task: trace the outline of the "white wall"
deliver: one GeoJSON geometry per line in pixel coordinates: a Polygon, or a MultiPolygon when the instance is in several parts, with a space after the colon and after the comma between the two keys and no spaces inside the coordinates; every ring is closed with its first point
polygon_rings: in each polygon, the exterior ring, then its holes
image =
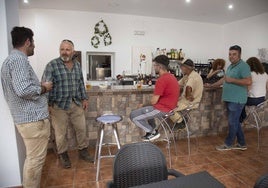
{"type": "MultiPolygon", "coordinates": [[[[6,187],[17,186],[21,185],[20,168],[18,156],[19,156],[17,148],[17,144],[16,137],[15,127],[11,116],[6,102],[5,102],[3,94],[2,86],[0,83],[0,122],[1,120],[0,129],[1,134],[0,139],[0,152],[0,187],[6,187]]],[[[8,32],[6,12],[5,6],[6,8],[5,0],[0,0],[0,39],[1,43],[0,58],[0,68],[4,60],[8,54],[8,35],[10,34],[8,32]]],[[[14,0],[12,3],[16,3],[14,0]]]]}
{"type": "Polygon", "coordinates": [[[131,46],[150,46],[153,50],[158,47],[163,48],[182,48],[188,58],[203,58],[222,57],[223,39],[222,26],[219,25],[195,22],[182,21],[170,19],[156,18],[137,16],[88,12],[53,10],[37,9],[35,10],[20,10],[20,24],[26,26],[31,27],[35,33],[35,55],[31,60],[33,66],[39,76],[42,75],[45,65],[52,59],[58,56],[58,49],[60,41],[66,37],[74,41],[76,49],[82,51],[82,59],[84,67],[86,62],[86,51],[95,51],[116,52],[115,63],[115,74],[121,74],[123,70],[130,71],[131,67],[131,46]],[[102,46],[97,49],[91,47],[90,40],[94,32],[94,25],[102,19],[105,21],[108,26],[113,41],[112,45],[106,47],[102,46]],[[140,30],[145,31],[145,36],[134,36],[134,30],[140,30]]]}
{"type": "Polygon", "coordinates": [[[263,14],[246,19],[231,23],[227,24],[223,26],[224,38],[224,44],[226,51],[226,56],[225,54],[226,58],[228,54],[228,48],[232,45],[237,44],[241,46],[242,48],[242,58],[245,60],[252,56],[257,56],[258,54],[258,49],[261,48],[268,48],[268,13],[264,14],[263,14]]]}

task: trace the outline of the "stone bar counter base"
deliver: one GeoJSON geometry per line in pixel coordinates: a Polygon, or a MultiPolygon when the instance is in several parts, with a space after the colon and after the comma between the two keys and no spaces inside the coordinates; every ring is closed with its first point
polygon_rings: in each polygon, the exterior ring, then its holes
{"type": "MultiPolygon", "coordinates": [[[[97,139],[98,124],[95,119],[99,116],[104,114],[111,113],[123,116],[122,121],[118,123],[118,127],[119,137],[121,144],[133,142],[141,141],[141,137],[144,133],[141,129],[132,123],[129,117],[131,111],[138,108],[140,104],[149,104],[153,91],[153,86],[148,87],[148,86],[138,89],[134,86],[110,86],[106,89],[101,89],[97,86],[93,86],[90,90],[87,91],[89,98],[89,108],[86,114],[86,121],[88,133],[87,135],[90,146],[94,147],[97,139]]],[[[221,101],[222,88],[216,88],[214,89],[204,89],[203,96],[199,108],[191,112],[192,122],[190,126],[190,130],[200,136],[215,135],[221,133],[227,134],[228,126],[225,103],[221,101]]],[[[69,147],[74,149],[76,145],[73,128],[69,127],[68,131],[69,147]]],[[[107,126],[107,130],[105,131],[104,142],[107,138],[109,141],[114,140],[111,127],[107,126]]],[[[268,109],[267,106],[264,112],[266,117],[268,117],[268,109]]],[[[179,134],[180,138],[186,137],[186,134],[179,134]]],[[[268,123],[268,118],[264,121],[268,123]]]]}

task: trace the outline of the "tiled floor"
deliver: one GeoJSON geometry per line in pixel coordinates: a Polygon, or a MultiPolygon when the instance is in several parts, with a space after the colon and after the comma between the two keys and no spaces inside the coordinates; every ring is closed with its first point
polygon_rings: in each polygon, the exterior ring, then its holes
{"type": "MultiPolygon", "coordinates": [[[[248,147],[248,150],[244,151],[216,151],[215,146],[222,143],[226,134],[218,135],[220,136],[199,137],[197,143],[195,139],[192,139],[191,148],[191,155],[188,159],[187,141],[183,139],[177,141],[178,152],[178,156],[175,155],[172,148],[172,168],[173,168],[187,175],[193,173],[204,170],[207,171],[221,182],[228,188],[242,188],[253,187],[254,184],[257,178],[266,173],[268,173],[268,128],[263,128],[261,132],[261,137],[262,137],[260,150],[257,153],[257,137],[255,129],[245,131],[245,135],[248,147]]],[[[50,150],[47,155],[46,163],[43,170],[41,187],[58,188],[96,188],[102,188],[106,187],[106,182],[112,179],[112,167],[113,159],[101,159],[100,182],[95,182],[96,174],[96,166],[82,161],[78,159],[77,151],[73,151],[69,152],[70,157],[72,164],[72,168],[68,169],[64,169],[60,166],[59,161],[55,154],[50,150]]],[[[163,143],[156,144],[166,153],[165,144],[163,143]]],[[[94,148],[90,148],[90,153],[94,155],[94,148]]]]}

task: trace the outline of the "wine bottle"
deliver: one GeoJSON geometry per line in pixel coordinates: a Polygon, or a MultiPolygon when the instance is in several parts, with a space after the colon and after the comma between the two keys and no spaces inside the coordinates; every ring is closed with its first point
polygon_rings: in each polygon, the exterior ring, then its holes
{"type": "Polygon", "coordinates": [[[179,60],[183,60],[184,56],[183,58],[183,54],[182,49],[180,49],[178,54],[178,58],[179,60]]]}

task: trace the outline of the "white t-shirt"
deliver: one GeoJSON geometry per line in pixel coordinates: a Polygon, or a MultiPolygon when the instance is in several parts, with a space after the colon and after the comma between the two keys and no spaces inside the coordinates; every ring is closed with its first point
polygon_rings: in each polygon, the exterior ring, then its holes
{"type": "Polygon", "coordinates": [[[255,72],[251,72],[252,80],[252,84],[249,88],[248,96],[253,98],[257,98],[261,97],[266,96],[266,84],[268,81],[268,75],[266,73],[262,74],[256,74],[255,72]]]}

